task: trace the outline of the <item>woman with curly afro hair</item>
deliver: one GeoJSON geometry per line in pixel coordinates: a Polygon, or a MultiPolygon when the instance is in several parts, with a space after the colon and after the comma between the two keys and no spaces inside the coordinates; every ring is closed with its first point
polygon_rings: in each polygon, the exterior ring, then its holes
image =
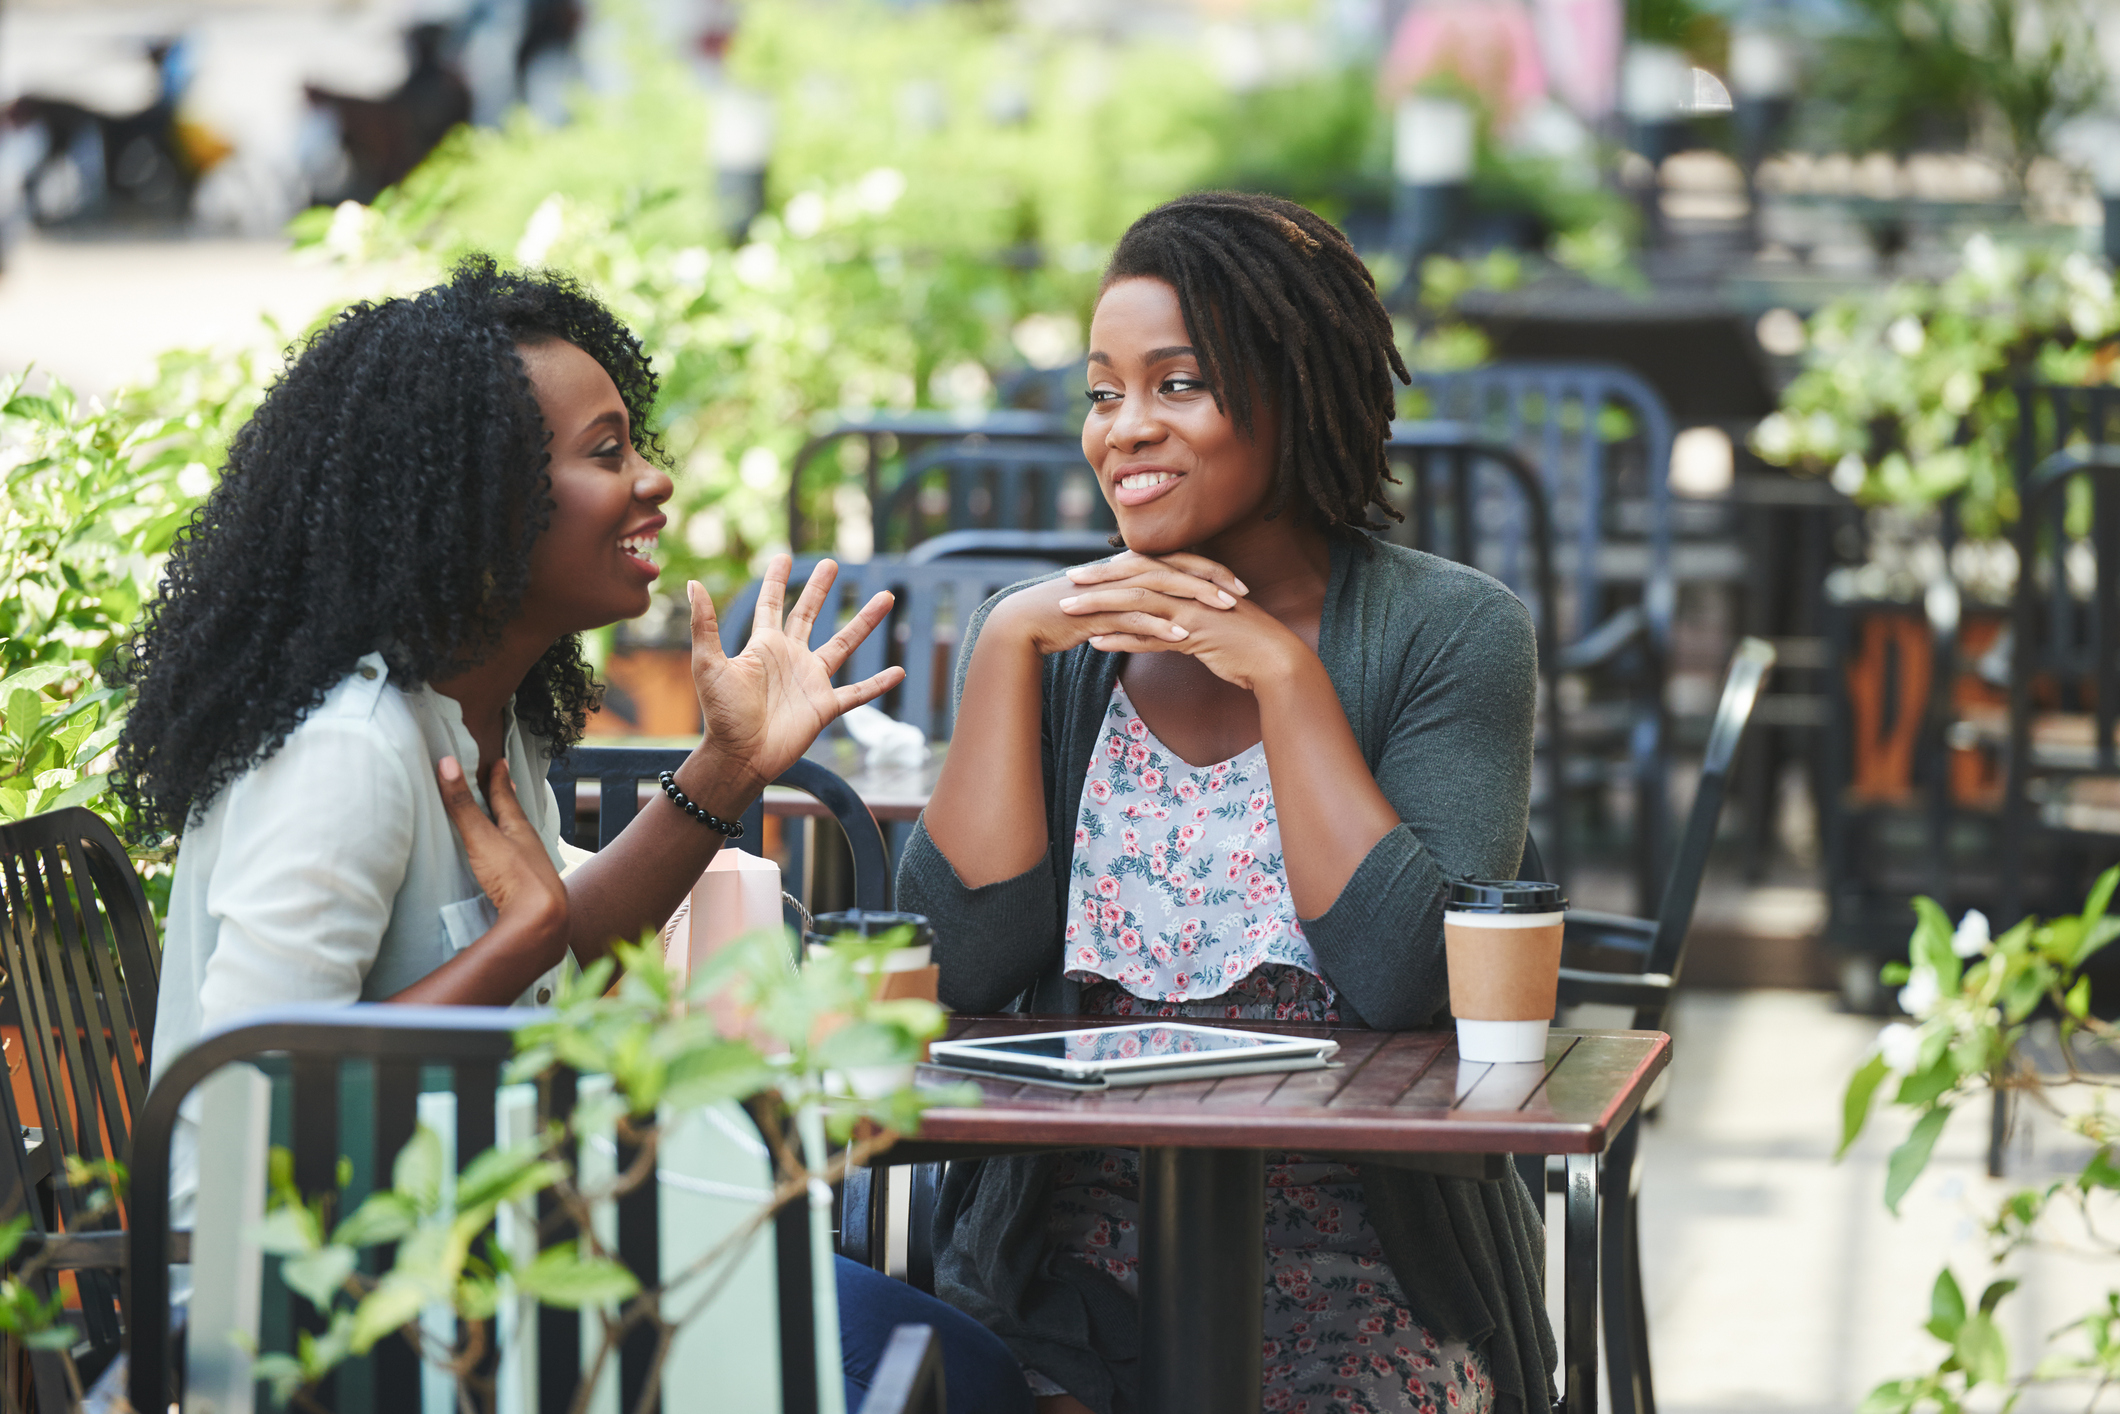
{"type": "MultiPolygon", "coordinates": [[[[549,1001],[559,973],[664,923],[725,839],[713,822],[734,821],[834,718],[894,686],[900,668],[836,689],[829,679],[890,607],[880,594],[821,649],[806,647],[835,570],[826,561],[782,624],[788,557],[768,567],[754,632],[740,657],[724,657],[709,597],[691,583],[692,670],[706,733],[673,778],[685,802],[658,796],[613,843],[560,878],[559,807],[544,777],[552,756],[576,742],[599,695],[579,635],[647,610],[671,480],[648,422],[658,382],[633,334],[571,281],[471,259],[417,297],[353,306],[307,340],[231,445],[223,478],[182,535],[125,671],[136,696],[118,752],[118,788],[146,824],[182,834],[165,937],[155,1054],[160,1069],[204,1034],[270,1005],[361,1002],[494,1005],[549,1001]]],[[[974,1323],[902,1285],[865,1272],[842,1275],[851,1379],[881,1352],[877,1296],[943,1331],[952,1383],[980,1384],[966,1356],[1006,1370],[1004,1402],[1028,1403],[1013,1361],[974,1323]]],[[[174,1192],[183,1203],[196,1180],[183,1127],[174,1192]]]]}

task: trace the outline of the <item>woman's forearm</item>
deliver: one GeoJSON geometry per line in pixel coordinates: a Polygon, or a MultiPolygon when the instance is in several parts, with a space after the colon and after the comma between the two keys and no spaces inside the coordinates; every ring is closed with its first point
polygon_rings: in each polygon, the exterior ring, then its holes
{"type": "Polygon", "coordinates": [[[1328,912],[1371,849],[1401,821],[1370,772],[1329,676],[1315,654],[1297,654],[1287,671],[1260,678],[1255,690],[1291,897],[1300,918],[1317,918],[1328,912]]]}
{"type": "Polygon", "coordinates": [[[484,936],[423,978],[387,999],[392,1004],[501,1006],[512,1004],[542,975],[561,962],[566,948],[563,917],[531,918],[505,916],[484,936]]]}
{"type": "Polygon", "coordinates": [[[963,884],[973,889],[1018,876],[1044,859],[1049,845],[1041,754],[1043,658],[1029,639],[1008,630],[1004,608],[991,615],[974,647],[945,764],[923,819],[929,835],[963,884]]]}
{"type": "MultiPolygon", "coordinates": [[[[692,818],[659,791],[619,836],[567,876],[568,911],[567,944],[579,964],[585,967],[607,954],[614,940],[633,941],[662,927],[724,843],[723,835],[692,818]]],[[[703,744],[674,772],[680,791],[711,814],[723,819],[736,820],[756,799],[763,786],[703,744]]]]}

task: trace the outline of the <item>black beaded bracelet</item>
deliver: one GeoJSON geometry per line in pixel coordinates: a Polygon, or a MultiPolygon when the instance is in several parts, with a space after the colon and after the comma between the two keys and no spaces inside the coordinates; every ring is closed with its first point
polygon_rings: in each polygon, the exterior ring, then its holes
{"type": "Polygon", "coordinates": [[[689,799],[677,785],[673,773],[666,770],[659,774],[660,787],[673,803],[705,826],[718,832],[731,842],[741,839],[747,833],[741,821],[727,821],[713,815],[689,799]]]}

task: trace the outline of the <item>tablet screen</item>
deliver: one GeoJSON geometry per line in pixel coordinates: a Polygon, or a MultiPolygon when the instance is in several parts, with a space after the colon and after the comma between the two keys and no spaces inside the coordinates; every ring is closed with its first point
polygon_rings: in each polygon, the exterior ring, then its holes
{"type": "Polygon", "coordinates": [[[1140,1060],[1201,1053],[1236,1053],[1286,1045],[1287,1038],[1220,1030],[1143,1026],[1118,1027],[964,1042],[990,1052],[1069,1061],[1140,1060]]]}

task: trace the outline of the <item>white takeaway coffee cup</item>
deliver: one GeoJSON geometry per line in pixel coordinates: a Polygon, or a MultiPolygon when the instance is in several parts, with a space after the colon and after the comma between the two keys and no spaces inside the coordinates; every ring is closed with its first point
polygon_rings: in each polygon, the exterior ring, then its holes
{"type": "Polygon", "coordinates": [[[1566,902],[1555,884],[1520,880],[1464,880],[1451,883],[1444,921],[1451,1008],[1456,1021],[1461,1060],[1494,1063],[1542,1062],[1555,1005],[1566,902]]]}

